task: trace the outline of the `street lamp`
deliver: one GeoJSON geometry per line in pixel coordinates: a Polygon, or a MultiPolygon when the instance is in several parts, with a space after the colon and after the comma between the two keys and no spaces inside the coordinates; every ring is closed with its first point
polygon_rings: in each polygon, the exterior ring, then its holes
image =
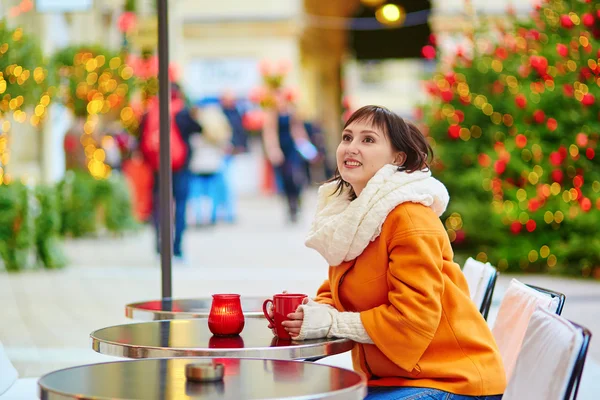
{"type": "Polygon", "coordinates": [[[385,4],[377,9],[375,13],[376,18],[381,24],[393,27],[399,26],[403,24],[406,18],[406,13],[404,9],[394,4],[385,4]]]}

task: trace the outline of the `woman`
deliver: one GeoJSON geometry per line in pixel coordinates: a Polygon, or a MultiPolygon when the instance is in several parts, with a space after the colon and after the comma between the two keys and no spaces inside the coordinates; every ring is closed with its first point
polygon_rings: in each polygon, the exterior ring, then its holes
{"type": "Polygon", "coordinates": [[[369,399],[500,399],[505,387],[505,375],[500,355],[488,325],[470,299],[466,281],[458,265],[454,261],[450,242],[439,217],[445,211],[449,197],[444,185],[430,176],[428,157],[433,151],[417,128],[383,107],[367,106],[355,112],[345,125],[337,152],[337,170],[334,178],[320,188],[317,214],[305,244],[317,250],[329,262],[329,278],[319,289],[316,298],[299,307],[284,324],[292,337],[298,340],[326,337],[344,337],[356,341],[352,354],[354,368],[368,376],[369,399]]]}

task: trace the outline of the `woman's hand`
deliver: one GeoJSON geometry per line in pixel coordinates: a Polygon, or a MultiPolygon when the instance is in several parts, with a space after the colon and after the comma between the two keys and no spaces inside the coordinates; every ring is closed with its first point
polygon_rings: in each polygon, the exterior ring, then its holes
{"type": "Polygon", "coordinates": [[[295,339],[299,335],[302,325],[304,318],[304,311],[300,308],[295,312],[287,315],[288,320],[282,322],[282,325],[289,334],[292,339],[295,339]]]}

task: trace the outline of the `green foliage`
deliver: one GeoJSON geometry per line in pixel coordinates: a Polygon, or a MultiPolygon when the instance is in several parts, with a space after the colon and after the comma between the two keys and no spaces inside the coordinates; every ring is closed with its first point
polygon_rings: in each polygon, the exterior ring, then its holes
{"type": "Polygon", "coordinates": [[[0,116],[37,104],[47,88],[46,81],[48,71],[41,66],[45,65],[39,43],[35,39],[23,33],[22,28],[12,29],[6,26],[6,21],[0,19],[0,116]],[[17,99],[15,104],[9,105],[11,99],[17,99]]]}
{"type": "Polygon", "coordinates": [[[595,2],[551,0],[528,20],[514,22],[510,29],[484,32],[477,35],[473,58],[458,56],[449,68],[436,74],[426,86],[433,99],[424,110],[425,124],[439,160],[433,167],[435,173],[448,187],[452,199],[444,222],[456,250],[491,262],[502,270],[521,271],[541,271],[582,276],[600,276],[600,237],[596,234],[600,223],[600,174],[598,148],[600,137],[600,68],[598,62],[600,47],[600,16],[595,2]]]}
{"type": "Polygon", "coordinates": [[[96,226],[95,188],[96,180],[88,174],[80,171],[67,171],[64,179],[57,186],[59,201],[61,209],[61,218],[62,222],[60,230],[62,235],[70,235],[74,237],[80,237],[96,232],[96,226]]]}
{"type": "Polygon", "coordinates": [[[34,229],[34,218],[32,213],[34,202],[33,192],[24,185],[20,183],[13,183],[9,185],[0,185],[0,227],[0,255],[7,271],[17,271],[28,266],[29,262],[29,256],[33,248],[35,236],[34,229]]]}
{"type": "Polygon", "coordinates": [[[117,118],[119,113],[128,104],[130,93],[128,82],[132,78],[133,70],[124,63],[117,52],[110,51],[98,45],[83,46],[79,45],[65,48],[54,54],[51,63],[54,73],[54,77],[60,88],[58,98],[78,116],[84,116],[113,112],[117,118]]]}
{"type": "Polygon", "coordinates": [[[35,239],[37,255],[39,259],[46,268],[53,269],[60,268],[66,265],[67,260],[62,250],[59,236],[61,225],[59,209],[55,187],[40,185],[35,188],[35,194],[39,207],[39,212],[35,221],[35,239]]]}
{"type": "Polygon", "coordinates": [[[83,172],[77,171],[68,171],[66,177],[58,184],[58,190],[61,207],[62,219],[61,234],[79,237],[96,233],[101,225],[114,234],[137,228],[137,224],[133,217],[131,197],[125,179],[117,174],[105,180],[98,180],[83,172]]]}

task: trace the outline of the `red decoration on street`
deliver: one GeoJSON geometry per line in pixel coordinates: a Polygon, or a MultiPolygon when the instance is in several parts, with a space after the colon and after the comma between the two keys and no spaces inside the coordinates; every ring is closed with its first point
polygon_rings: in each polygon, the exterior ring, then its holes
{"type": "Polygon", "coordinates": [[[562,44],[557,44],[556,48],[559,55],[563,57],[567,57],[568,55],[568,49],[566,45],[562,44]]]}
{"type": "Polygon", "coordinates": [[[550,155],[550,161],[552,165],[558,166],[562,163],[563,159],[560,153],[558,152],[552,152],[550,155]]]}
{"type": "Polygon", "coordinates": [[[448,128],[448,135],[450,138],[455,140],[459,138],[460,134],[460,129],[462,128],[458,125],[453,125],[448,128]]]}
{"type": "Polygon", "coordinates": [[[583,15],[581,19],[584,25],[589,28],[593,27],[595,23],[595,20],[593,14],[589,13],[587,13],[583,15]]]}
{"type": "Polygon", "coordinates": [[[525,135],[521,134],[520,134],[516,136],[515,141],[517,147],[521,148],[525,147],[527,143],[527,139],[525,135]]]}
{"type": "Polygon", "coordinates": [[[533,114],[534,121],[539,124],[542,124],[545,120],[546,117],[544,111],[537,109],[533,114]]]}
{"type": "Polygon", "coordinates": [[[582,147],[583,147],[587,146],[588,142],[588,138],[587,134],[583,133],[578,133],[576,136],[576,142],[577,146],[582,147]]]}
{"type": "Polygon", "coordinates": [[[124,12],[118,17],[117,24],[118,29],[122,33],[128,33],[134,30],[137,24],[137,15],[133,12],[124,12]]]}
{"type": "Polygon", "coordinates": [[[586,157],[591,160],[595,157],[595,150],[592,148],[587,148],[586,151],[586,157]]]}
{"type": "Polygon", "coordinates": [[[553,118],[549,118],[547,121],[547,128],[551,131],[557,130],[558,124],[557,120],[553,118]]]}
{"type": "Polygon", "coordinates": [[[434,59],[436,56],[436,50],[433,46],[429,45],[427,45],[422,48],[422,54],[424,58],[429,59],[434,59]]]}
{"type": "Polygon", "coordinates": [[[515,102],[518,108],[524,109],[526,107],[527,103],[526,97],[522,94],[518,94],[515,98],[515,102]]]}
{"type": "Polygon", "coordinates": [[[536,223],[535,221],[530,219],[526,224],[526,227],[527,231],[532,232],[536,229],[536,223]]]}
{"type": "Polygon", "coordinates": [[[573,28],[574,24],[569,15],[561,15],[560,20],[561,25],[565,28],[568,29],[569,29],[573,28]]]}
{"type": "Polygon", "coordinates": [[[595,99],[594,95],[590,93],[586,93],[583,97],[581,101],[584,106],[591,106],[595,103],[595,99]]]}
{"type": "Polygon", "coordinates": [[[581,200],[580,204],[581,208],[584,212],[588,212],[591,210],[592,204],[591,200],[589,198],[585,197],[581,200]]]}
{"type": "Polygon", "coordinates": [[[491,161],[492,161],[490,156],[486,154],[483,153],[478,155],[478,163],[483,167],[488,167],[491,165],[491,161]]]}
{"type": "Polygon", "coordinates": [[[556,169],[552,171],[551,175],[551,179],[555,182],[562,184],[564,177],[564,175],[562,171],[558,169],[556,169]]]}
{"type": "Polygon", "coordinates": [[[502,161],[504,160],[499,160],[494,163],[494,169],[497,174],[500,175],[504,173],[506,169],[506,162],[502,161]]]}
{"type": "Polygon", "coordinates": [[[522,230],[522,225],[520,222],[516,221],[512,223],[510,227],[511,232],[516,235],[517,234],[522,230]]]}

